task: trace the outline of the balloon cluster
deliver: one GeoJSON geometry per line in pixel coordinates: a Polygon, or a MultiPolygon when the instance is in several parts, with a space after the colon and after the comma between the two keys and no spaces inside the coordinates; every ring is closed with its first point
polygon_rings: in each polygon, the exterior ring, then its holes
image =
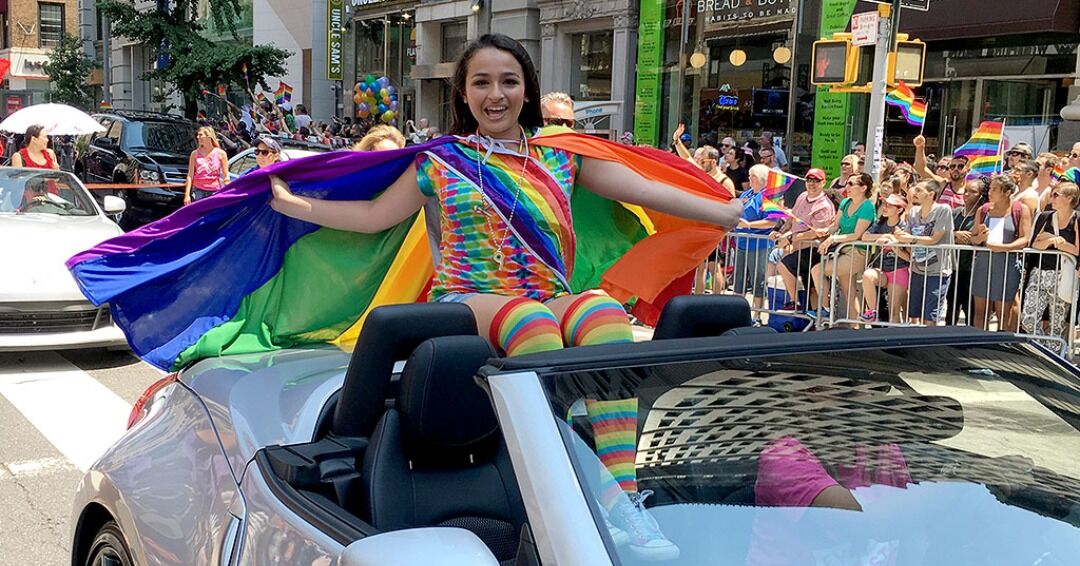
{"type": "Polygon", "coordinates": [[[383,76],[376,79],[373,74],[368,74],[354,86],[354,94],[353,99],[357,106],[357,115],[364,119],[372,117],[387,124],[396,125],[396,119],[398,112],[398,104],[397,93],[387,77],[383,76]]]}

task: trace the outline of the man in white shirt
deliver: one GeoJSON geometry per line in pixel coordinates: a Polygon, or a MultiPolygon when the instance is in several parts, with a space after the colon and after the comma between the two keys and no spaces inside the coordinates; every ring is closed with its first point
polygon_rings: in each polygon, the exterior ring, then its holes
{"type": "Polygon", "coordinates": [[[774,168],[780,170],[786,169],[788,165],[788,161],[785,154],[778,144],[774,142],[774,136],[773,132],[765,130],[762,134],[759,140],[763,151],[767,148],[771,148],[773,152],[775,160],[775,164],[769,164],[769,168],[774,168]]]}
{"type": "Polygon", "coordinates": [[[297,130],[303,127],[310,128],[312,120],[306,108],[303,104],[298,104],[296,107],[296,112],[294,116],[294,123],[297,130]]]}

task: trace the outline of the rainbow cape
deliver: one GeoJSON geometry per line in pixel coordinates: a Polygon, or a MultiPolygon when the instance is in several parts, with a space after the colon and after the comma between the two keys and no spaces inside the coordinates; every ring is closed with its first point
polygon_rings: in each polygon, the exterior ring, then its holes
{"type": "Polygon", "coordinates": [[[925,102],[920,101],[916,98],[912,89],[901,80],[896,88],[889,91],[886,96],[885,101],[887,104],[899,107],[903,116],[908,123],[912,125],[922,127],[925,122],[927,111],[927,106],[925,102]]]}
{"type": "Polygon", "coordinates": [[[992,175],[1000,169],[1002,149],[1003,122],[991,121],[984,121],[979,126],[970,139],[964,144],[954,150],[953,155],[967,157],[970,165],[969,178],[976,178],[982,176],[992,175]]]}
{"type": "MultiPolygon", "coordinates": [[[[383,233],[366,234],[338,231],[288,217],[271,210],[268,175],[275,174],[290,182],[294,193],[329,200],[370,200],[378,195],[411,166],[417,154],[445,143],[458,143],[458,138],[447,136],[422,145],[387,152],[335,152],[279,163],[243,176],[213,196],[194,203],[157,222],[112,239],[69,259],[67,264],[83,292],[94,305],[109,303],[114,320],[123,329],[134,352],[155,367],[174,370],[206,357],[273,350],[311,343],[332,343],[350,349],[368,312],[378,305],[422,301],[434,271],[422,212],[383,233]]],[[[615,202],[578,187],[573,192],[571,207],[577,243],[570,282],[574,292],[601,286],[622,303],[637,296],[639,303],[654,301],[672,283],[706,259],[724,235],[718,228],[615,202]]],[[[578,155],[622,163],[645,177],[718,201],[728,200],[727,192],[699,168],[667,152],[612,143],[557,127],[543,129],[532,143],[564,149],[578,155]]]]}

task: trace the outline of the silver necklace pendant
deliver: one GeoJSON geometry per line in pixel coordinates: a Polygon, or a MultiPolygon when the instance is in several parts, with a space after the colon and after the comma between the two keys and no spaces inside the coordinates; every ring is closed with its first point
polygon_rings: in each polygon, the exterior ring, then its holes
{"type": "Polygon", "coordinates": [[[494,260],[497,264],[500,269],[503,268],[505,258],[504,253],[500,250],[494,252],[492,256],[494,260]]]}

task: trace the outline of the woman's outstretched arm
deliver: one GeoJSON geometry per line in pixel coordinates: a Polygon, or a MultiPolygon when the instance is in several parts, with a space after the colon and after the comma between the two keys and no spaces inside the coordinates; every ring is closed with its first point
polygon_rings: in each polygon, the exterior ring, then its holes
{"type": "Polygon", "coordinates": [[[292,193],[287,182],[274,175],[269,176],[273,193],[271,208],[285,215],[335,229],[366,233],[376,233],[390,228],[400,223],[423,207],[428,198],[421,193],[417,183],[415,166],[411,165],[381,196],[369,201],[332,201],[299,196],[292,193]]]}
{"type": "Polygon", "coordinates": [[[732,199],[726,202],[721,202],[680,190],[664,183],[648,180],[624,165],[615,162],[592,158],[584,158],[578,175],[581,183],[596,193],[607,198],[641,206],[683,218],[711,223],[727,229],[736,227],[743,211],[743,203],[738,199],[732,199]]]}

